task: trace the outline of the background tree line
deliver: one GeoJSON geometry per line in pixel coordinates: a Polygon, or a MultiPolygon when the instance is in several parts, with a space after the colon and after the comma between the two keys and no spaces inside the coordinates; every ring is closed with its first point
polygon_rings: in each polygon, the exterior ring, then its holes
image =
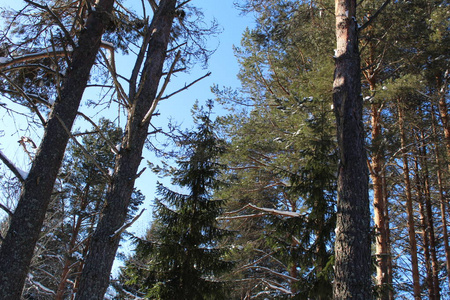
{"type": "MultiPolygon", "coordinates": [[[[182,296],[191,299],[262,299],[267,298],[334,299],[445,299],[450,293],[450,252],[448,236],[448,192],[450,137],[448,118],[449,56],[449,13],[447,1],[275,1],[240,1],[240,9],[255,16],[255,28],[247,30],[235,52],[241,66],[238,76],[243,86],[238,90],[214,85],[215,101],[229,111],[213,122],[204,110],[196,109],[197,129],[170,134],[175,141],[175,166],[149,164],[163,176],[170,176],[181,192],[159,185],[153,221],[145,237],[135,237],[136,252],[125,259],[125,266],[114,284],[117,299],[171,299],[182,296]]],[[[200,12],[185,2],[165,0],[148,2],[142,16],[130,11],[121,3],[97,4],[59,1],[46,5],[29,1],[25,10],[6,16],[12,22],[2,38],[4,54],[0,66],[4,99],[28,107],[30,124],[43,125],[46,133],[36,153],[30,152],[33,167],[26,178],[12,166],[23,185],[17,208],[5,207],[10,215],[3,223],[0,270],[14,270],[18,275],[2,275],[2,299],[18,299],[24,284],[23,297],[33,299],[102,299],[109,284],[109,275],[122,233],[131,225],[138,205],[144,196],[134,189],[144,143],[153,136],[148,126],[171,75],[208,58],[202,42],[215,28],[197,28],[200,12]],[[118,128],[113,121],[102,120],[97,124],[79,110],[72,88],[83,91],[89,84],[102,86],[106,92],[102,99],[111,99],[104,105],[117,105],[128,116],[125,128],[118,128]],[[129,77],[121,75],[114,65],[110,47],[135,54],[136,63],[129,77]],[[92,131],[69,133],[76,114],[93,122],[92,131]],[[77,58],[85,39],[96,44],[91,60],[77,58]],[[54,178],[42,191],[40,155],[54,178]],[[50,166],[47,156],[54,151],[56,135],[61,153],[50,166]],[[15,257],[9,245],[27,248],[27,257],[15,257]],[[45,199],[36,210],[28,209],[35,199],[45,199]],[[83,70],[84,82],[76,71],[78,63],[83,70]],[[46,138],[52,150],[44,148],[46,138]],[[72,118],[61,114],[70,110],[72,118]]],[[[18,198],[17,183],[6,174],[2,177],[3,195],[18,198]]],[[[22,144],[30,150],[30,142],[24,138],[22,144]]],[[[12,114],[5,102],[1,108],[12,114]]]]}

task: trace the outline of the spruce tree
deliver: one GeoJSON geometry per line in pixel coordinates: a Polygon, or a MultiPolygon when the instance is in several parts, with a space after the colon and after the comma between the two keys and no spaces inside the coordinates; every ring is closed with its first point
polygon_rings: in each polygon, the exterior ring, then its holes
{"type": "Polygon", "coordinates": [[[219,188],[220,184],[216,178],[223,168],[217,161],[217,156],[224,151],[223,141],[218,140],[213,131],[213,125],[209,117],[209,113],[201,112],[196,119],[198,123],[196,132],[187,132],[180,143],[182,153],[177,161],[178,166],[177,170],[173,172],[172,183],[181,188],[181,192],[177,192],[158,182],[157,191],[159,196],[155,201],[154,221],[146,239],[139,239],[136,251],[136,258],[147,263],[145,267],[130,263],[125,271],[125,276],[131,279],[127,284],[134,285],[149,298],[154,299],[226,299],[225,284],[217,277],[230,267],[232,263],[222,260],[226,250],[219,247],[219,241],[230,233],[220,228],[216,218],[221,214],[224,201],[212,198],[213,189],[219,188]]]}

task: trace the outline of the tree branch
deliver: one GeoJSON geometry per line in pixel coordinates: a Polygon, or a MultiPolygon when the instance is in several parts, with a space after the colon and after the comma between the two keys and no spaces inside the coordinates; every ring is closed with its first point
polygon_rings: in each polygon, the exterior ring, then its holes
{"type": "Polygon", "coordinates": [[[66,132],[69,136],[77,145],[82,151],[87,158],[90,159],[93,163],[106,178],[111,179],[110,175],[101,167],[97,161],[85,148],[73,135],[67,127],[61,118],[56,114],[55,115],[60,123],[63,127],[66,132]]]}
{"type": "Polygon", "coordinates": [[[166,96],[161,98],[160,100],[165,100],[182,91],[187,89],[196,83],[205,78],[211,75],[211,72],[208,72],[208,73],[192,82],[191,83],[176,91],[166,96]]]}
{"type": "Polygon", "coordinates": [[[4,153],[0,150],[0,160],[2,160],[4,164],[8,167],[19,180],[22,184],[23,183],[25,179],[21,171],[8,159],[4,153]]]}
{"type": "Polygon", "coordinates": [[[117,230],[115,232],[111,238],[111,240],[113,240],[121,236],[124,231],[128,228],[142,215],[145,210],[146,209],[142,209],[140,213],[133,218],[132,221],[131,221],[127,223],[122,226],[117,230]]]}
{"type": "Polygon", "coordinates": [[[382,5],[375,13],[374,15],[370,17],[368,21],[358,28],[358,31],[361,31],[368,27],[378,16],[385,8],[388,4],[389,4],[390,0],[386,0],[382,5]]]}
{"type": "Polygon", "coordinates": [[[181,55],[181,51],[178,51],[174,60],[165,79],[160,91],[156,98],[154,100],[149,110],[146,114],[141,122],[141,126],[142,126],[151,119],[152,115],[154,112],[156,108],[158,103],[161,99],[162,95],[164,92],[170,80],[170,78],[177,62],[179,59],[181,55]]]}

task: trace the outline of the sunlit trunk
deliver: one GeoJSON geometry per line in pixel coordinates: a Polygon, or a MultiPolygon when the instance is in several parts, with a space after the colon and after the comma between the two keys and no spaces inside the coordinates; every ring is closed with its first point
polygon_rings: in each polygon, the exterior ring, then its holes
{"type": "Polygon", "coordinates": [[[420,277],[419,276],[418,264],[417,245],[415,233],[415,228],[413,206],[412,200],[411,187],[409,165],[409,158],[407,147],[406,136],[404,124],[404,120],[402,104],[401,100],[399,98],[398,103],[398,121],[400,133],[403,164],[403,169],[405,189],[406,202],[406,206],[408,221],[409,244],[410,248],[412,275],[413,283],[414,299],[417,300],[421,299],[420,277]]]}

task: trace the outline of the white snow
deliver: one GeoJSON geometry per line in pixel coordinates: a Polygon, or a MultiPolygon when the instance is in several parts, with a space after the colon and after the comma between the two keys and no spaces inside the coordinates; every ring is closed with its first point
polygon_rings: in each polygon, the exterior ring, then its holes
{"type": "Polygon", "coordinates": [[[21,168],[17,167],[14,163],[10,161],[4,153],[0,150],[0,153],[7,162],[14,168],[15,168],[20,175],[23,180],[25,180],[27,178],[28,174],[28,172],[23,171],[21,168]]]}
{"type": "Polygon", "coordinates": [[[101,43],[106,46],[113,48],[114,48],[114,45],[110,42],[103,40],[102,39],[101,43]]]}
{"type": "Polygon", "coordinates": [[[0,64],[3,64],[11,61],[13,59],[6,57],[0,57],[0,64]]]}

